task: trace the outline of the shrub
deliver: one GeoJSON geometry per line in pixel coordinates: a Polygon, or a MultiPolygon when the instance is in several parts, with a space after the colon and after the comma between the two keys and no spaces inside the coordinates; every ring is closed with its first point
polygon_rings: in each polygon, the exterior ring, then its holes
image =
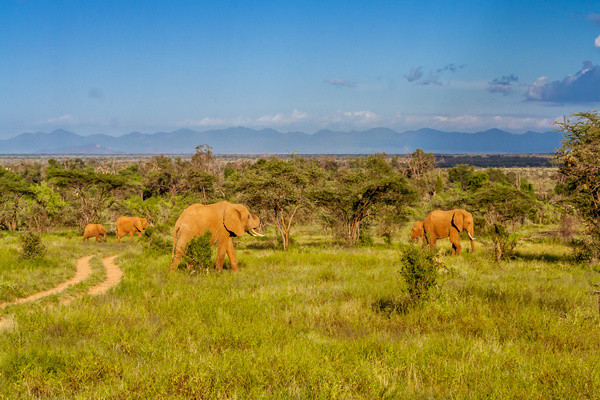
{"type": "Polygon", "coordinates": [[[359,237],[359,245],[364,246],[371,246],[374,244],[374,240],[372,236],[370,234],[366,233],[361,233],[359,237]]]}
{"type": "Polygon", "coordinates": [[[210,242],[211,236],[211,232],[206,232],[204,235],[193,238],[188,244],[184,252],[183,261],[189,270],[196,270],[202,268],[209,269],[213,263],[212,260],[212,248],[210,242]]]}
{"type": "Polygon", "coordinates": [[[385,244],[387,245],[391,245],[392,241],[392,234],[390,231],[386,231],[381,235],[383,239],[385,244]]]}
{"type": "Polygon", "coordinates": [[[44,245],[41,239],[41,234],[34,232],[27,232],[20,236],[20,242],[21,254],[24,258],[28,259],[37,258],[42,258],[44,255],[46,250],[44,245]]]}
{"type": "Polygon", "coordinates": [[[491,233],[491,237],[493,245],[492,253],[494,258],[497,262],[510,257],[514,254],[514,250],[517,244],[518,239],[516,235],[512,234],[509,234],[505,226],[498,224],[494,224],[491,233]]]}
{"type": "Polygon", "coordinates": [[[165,252],[170,252],[172,249],[172,238],[161,233],[161,231],[159,228],[150,226],[145,230],[143,236],[147,238],[145,242],[149,249],[164,253],[165,252]]]}
{"type": "Polygon", "coordinates": [[[584,236],[580,239],[573,239],[572,242],[574,246],[575,250],[575,262],[583,264],[592,264],[596,263],[600,257],[600,251],[598,249],[594,240],[588,236],[584,236]]]}
{"type": "Polygon", "coordinates": [[[430,293],[430,289],[437,285],[439,276],[439,270],[445,266],[436,258],[436,253],[422,249],[418,246],[410,245],[405,245],[403,249],[400,258],[401,268],[399,272],[407,284],[407,292],[411,303],[415,305],[427,299],[430,293]]]}

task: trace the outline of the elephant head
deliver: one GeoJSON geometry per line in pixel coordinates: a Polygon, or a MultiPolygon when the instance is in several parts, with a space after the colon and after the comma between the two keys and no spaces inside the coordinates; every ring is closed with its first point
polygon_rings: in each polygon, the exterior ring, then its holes
{"type": "Polygon", "coordinates": [[[142,230],[147,228],[149,226],[149,222],[148,221],[146,218],[140,218],[140,222],[141,224],[142,230]]]}
{"type": "Polygon", "coordinates": [[[457,232],[462,232],[463,229],[467,231],[470,240],[471,240],[472,247],[474,250],[474,241],[476,240],[474,234],[474,223],[472,214],[462,209],[453,210],[452,225],[459,231],[457,232]]]}
{"type": "Polygon", "coordinates": [[[411,239],[417,239],[421,237],[424,237],[424,231],[423,222],[418,221],[414,224],[411,230],[411,239]]]}
{"type": "Polygon", "coordinates": [[[255,231],[255,229],[260,225],[260,221],[259,217],[250,213],[245,206],[238,204],[227,204],[224,210],[223,223],[226,229],[234,236],[243,236],[246,232],[253,236],[265,236],[255,231]]]}

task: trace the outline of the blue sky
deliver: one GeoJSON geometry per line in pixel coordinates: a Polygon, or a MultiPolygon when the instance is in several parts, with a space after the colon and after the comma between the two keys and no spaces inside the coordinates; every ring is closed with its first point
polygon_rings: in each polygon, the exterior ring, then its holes
{"type": "Polygon", "coordinates": [[[78,1],[0,0],[0,139],[23,133],[63,128],[83,135],[98,133],[119,135],[133,131],[148,133],[188,128],[198,131],[234,126],[314,133],[320,129],[361,130],[382,126],[402,131],[427,127],[450,131],[473,132],[497,127],[513,132],[552,130],[551,121],[574,112],[598,109],[600,102],[600,3],[596,1],[285,1],[78,1]]]}

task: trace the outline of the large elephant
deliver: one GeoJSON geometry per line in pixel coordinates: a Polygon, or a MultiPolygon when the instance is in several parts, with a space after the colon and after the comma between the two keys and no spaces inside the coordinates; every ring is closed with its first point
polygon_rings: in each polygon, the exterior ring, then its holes
{"type": "Polygon", "coordinates": [[[181,258],[189,241],[193,238],[202,235],[207,232],[211,232],[211,244],[218,244],[216,263],[215,267],[218,271],[222,270],[225,254],[229,257],[232,269],[237,272],[238,268],[237,259],[233,245],[232,237],[243,236],[246,232],[253,236],[264,236],[254,230],[261,224],[258,217],[250,213],[244,205],[223,201],[208,205],[194,204],[185,209],[176,222],[174,232],[171,271],[175,271],[178,267],[181,258]]]}
{"type": "Polygon", "coordinates": [[[421,238],[421,242],[424,246],[426,241],[424,230],[423,223],[423,222],[419,221],[415,223],[411,229],[411,240],[416,240],[417,244],[419,241],[421,238]]]}
{"type": "Polygon", "coordinates": [[[95,237],[97,242],[102,240],[106,241],[106,236],[107,234],[105,226],[100,224],[87,224],[84,229],[83,238],[84,242],[90,238],[95,237]]]}
{"type": "Polygon", "coordinates": [[[456,209],[448,211],[435,210],[428,214],[424,222],[424,227],[426,238],[432,250],[434,249],[438,239],[449,237],[452,244],[452,254],[460,254],[462,250],[459,241],[459,235],[463,229],[467,231],[471,244],[472,251],[475,252],[474,222],[472,214],[462,209],[456,209]]]}
{"type": "Polygon", "coordinates": [[[130,241],[132,241],[135,233],[137,233],[138,237],[141,237],[142,232],[147,228],[149,224],[146,218],[122,216],[117,219],[115,226],[115,231],[117,239],[117,243],[119,243],[122,237],[128,234],[130,235],[130,241]]]}

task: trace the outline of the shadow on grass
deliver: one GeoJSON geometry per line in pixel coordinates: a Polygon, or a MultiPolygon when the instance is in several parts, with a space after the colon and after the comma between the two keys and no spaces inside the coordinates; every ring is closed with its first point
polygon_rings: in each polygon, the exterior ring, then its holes
{"type": "Polygon", "coordinates": [[[511,258],[526,261],[541,261],[550,263],[554,263],[562,261],[564,262],[573,263],[575,262],[575,258],[573,254],[563,254],[561,255],[549,253],[532,253],[524,252],[520,250],[516,250],[511,258]]]}
{"type": "Polygon", "coordinates": [[[407,297],[392,298],[388,297],[384,297],[376,300],[371,305],[371,309],[375,312],[384,314],[389,317],[393,314],[398,314],[402,315],[408,313],[414,306],[413,302],[407,297]]]}

